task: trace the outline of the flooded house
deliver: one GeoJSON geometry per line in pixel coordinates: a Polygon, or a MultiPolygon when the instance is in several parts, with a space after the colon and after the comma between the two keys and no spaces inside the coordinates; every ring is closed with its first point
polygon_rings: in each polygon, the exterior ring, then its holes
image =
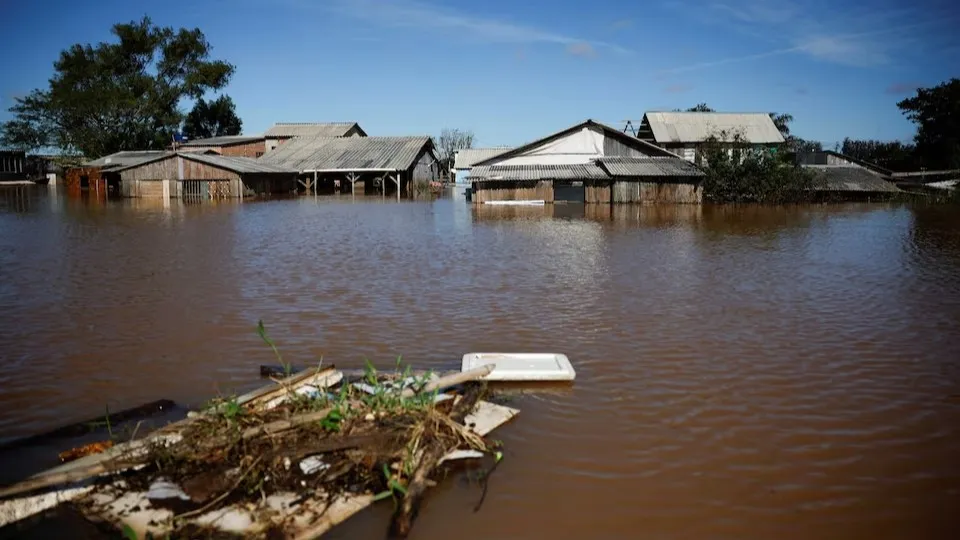
{"type": "Polygon", "coordinates": [[[237,198],[275,194],[287,194],[295,191],[296,171],[264,163],[252,158],[235,156],[223,156],[212,152],[126,151],[109,155],[87,163],[81,167],[69,170],[67,174],[68,191],[88,191],[103,196],[157,198],[177,198],[203,200],[237,198]]]}
{"type": "Polygon", "coordinates": [[[14,181],[23,180],[27,178],[26,156],[24,151],[1,150],[0,153],[0,181],[14,181]]]}
{"type": "Polygon", "coordinates": [[[581,202],[591,204],[630,203],[701,203],[703,174],[695,165],[664,149],[593,120],[586,121],[517,148],[504,151],[475,163],[469,176],[472,182],[472,200],[476,203],[509,201],[564,202],[581,202]]]}
{"type": "Polygon", "coordinates": [[[86,194],[105,199],[108,195],[119,196],[120,178],[116,171],[120,168],[152,160],[171,152],[160,150],[147,150],[145,151],[121,151],[89,161],[83,163],[78,167],[69,168],[65,171],[64,182],[68,194],[75,195],[86,194]]]}
{"type": "Polygon", "coordinates": [[[264,133],[265,145],[265,153],[273,150],[282,144],[296,137],[309,138],[322,137],[335,138],[358,137],[367,137],[366,133],[357,122],[319,122],[317,123],[276,123],[264,133]]]}
{"type": "Polygon", "coordinates": [[[824,198],[846,200],[871,200],[888,198],[902,192],[892,180],[892,172],[875,164],[864,161],[833,151],[797,153],[796,160],[798,165],[816,174],[815,190],[824,198]]]}
{"type": "Polygon", "coordinates": [[[454,156],[453,177],[454,183],[463,184],[469,183],[468,179],[470,171],[476,163],[510,150],[513,148],[504,146],[502,147],[480,148],[469,148],[458,150],[454,156]]]}
{"type": "Polygon", "coordinates": [[[420,186],[428,186],[439,179],[440,165],[432,139],[428,136],[388,137],[369,137],[365,136],[337,137],[295,137],[274,150],[266,153],[258,162],[296,171],[299,177],[299,186],[306,193],[369,193],[400,197],[413,195],[420,186]]]}
{"type": "Polygon", "coordinates": [[[265,137],[261,135],[246,136],[241,134],[234,136],[223,136],[197,139],[177,144],[177,149],[182,152],[212,152],[220,155],[227,156],[257,158],[262,156],[265,152],[265,137]]]}
{"type": "Polygon", "coordinates": [[[784,144],[785,140],[768,113],[680,112],[646,112],[636,132],[636,137],[670,151],[691,162],[701,163],[706,143],[713,138],[729,140],[736,135],[746,144],[755,148],[765,148],[775,152],[784,144]]]}

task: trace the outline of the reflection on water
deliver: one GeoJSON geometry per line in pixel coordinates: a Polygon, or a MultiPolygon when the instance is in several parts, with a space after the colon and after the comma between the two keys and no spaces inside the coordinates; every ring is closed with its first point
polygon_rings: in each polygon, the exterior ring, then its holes
{"type": "MultiPolygon", "coordinates": [[[[319,360],[360,368],[364,358],[390,366],[398,355],[422,367],[456,368],[462,353],[479,350],[561,351],[569,355],[579,371],[575,386],[514,397],[521,417],[496,434],[508,448],[481,512],[474,514],[477,490],[451,481],[437,489],[416,525],[419,538],[515,538],[851,538],[951,538],[960,526],[960,401],[960,214],[942,208],[883,205],[762,207],[618,206],[472,207],[460,201],[396,202],[350,197],[166,207],[148,201],[96,202],[46,197],[40,190],[19,203],[0,198],[0,312],[7,323],[0,337],[0,434],[9,439],[102,412],[164,397],[195,406],[216,392],[241,390],[258,384],[258,365],[273,360],[252,329],[262,317],[286,358],[302,365],[319,360]]],[[[383,519],[360,519],[345,524],[337,538],[382,536],[383,519]]],[[[383,518],[390,508],[371,511],[383,518]]]]}

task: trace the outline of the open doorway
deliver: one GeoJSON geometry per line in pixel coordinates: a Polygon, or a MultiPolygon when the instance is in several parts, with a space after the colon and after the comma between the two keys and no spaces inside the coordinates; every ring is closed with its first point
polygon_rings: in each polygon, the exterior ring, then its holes
{"type": "Polygon", "coordinates": [[[558,180],[554,180],[554,203],[585,203],[585,189],[583,181],[558,180]]]}

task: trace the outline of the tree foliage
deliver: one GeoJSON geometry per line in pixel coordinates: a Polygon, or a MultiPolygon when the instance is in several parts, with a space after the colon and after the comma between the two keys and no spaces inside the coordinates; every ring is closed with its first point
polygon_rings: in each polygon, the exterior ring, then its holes
{"type": "Polygon", "coordinates": [[[856,140],[845,138],[839,150],[842,154],[878,165],[892,171],[907,171],[919,168],[915,146],[898,141],[856,140]]]}
{"type": "Polygon", "coordinates": [[[791,136],[790,126],[788,125],[795,119],[790,113],[779,113],[773,112],[769,114],[774,124],[785,140],[789,140],[791,136]]]}
{"type": "Polygon", "coordinates": [[[917,156],[923,167],[930,169],[953,169],[960,168],[960,79],[953,78],[932,88],[919,88],[915,96],[900,101],[897,105],[901,112],[917,125],[917,132],[915,138],[917,156]]]}
{"type": "Polygon", "coordinates": [[[236,115],[234,103],[229,96],[221,96],[215,100],[207,101],[199,99],[184,121],[183,131],[188,140],[233,135],[240,135],[242,128],[242,120],[236,115]]]}
{"type": "Polygon", "coordinates": [[[99,156],[122,150],[161,148],[167,144],[184,117],[178,107],[184,98],[200,99],[207,91],[225,87],[235,68],[226,62],[209,59],[211,48],[200,29],[157,27],[145,16],[142,20],[112,26],[115,42],[92,45],[76,44],[60,53],[47,88],[34,90],[9,109],[14,118],[3,124],[0,143],[25,150],[49,147],[72,153],[80,152],[87,156],[99,156]]]}
{"type": "Polygon", "coordinates": [[[685,112],[715,112],[715,110],[711,108],[705,103],[700,103],[692,107],[688,108],[685,112]]]}
{"type": "Polygon", "coordinates": [[[703,185],[705,201],[721,203],[781,203],[806,201],[813,198],[818,181],[812,172],[795,165],[786,154],[750,145],[740,132],[721,131],[708,139],[703,148],[703,167],[706,175],[703,185]]]}
{"type": "Polygon", "coordinates": [[[472,148],[474,137],[473,131],[456,129],[444,128],[437,140],[437,148],[439,160],[443,164],[444,169],[448,170],[452,167],[454,157],[457,151],[463,149],[472,148]]]}

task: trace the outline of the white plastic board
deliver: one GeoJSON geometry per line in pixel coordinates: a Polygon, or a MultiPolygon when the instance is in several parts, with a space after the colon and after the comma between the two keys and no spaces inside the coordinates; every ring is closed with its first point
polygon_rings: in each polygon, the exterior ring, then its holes
{"type": "Polygon", "coordinates": [[[570,381],[575,379],[576,374],[567,357],[563,354],[547,353],[470,353],[463,356],[461,370],[466,371],[489,364],[496,366],[492,372],[483,379],[492,381],[570,381]]]}
{"type": "Polygon", "coordinates": [[[499,201],[485,201],[484,204],[490,205],[513,206],[545,206],[545,200],[501,200],[499,201]]]}

